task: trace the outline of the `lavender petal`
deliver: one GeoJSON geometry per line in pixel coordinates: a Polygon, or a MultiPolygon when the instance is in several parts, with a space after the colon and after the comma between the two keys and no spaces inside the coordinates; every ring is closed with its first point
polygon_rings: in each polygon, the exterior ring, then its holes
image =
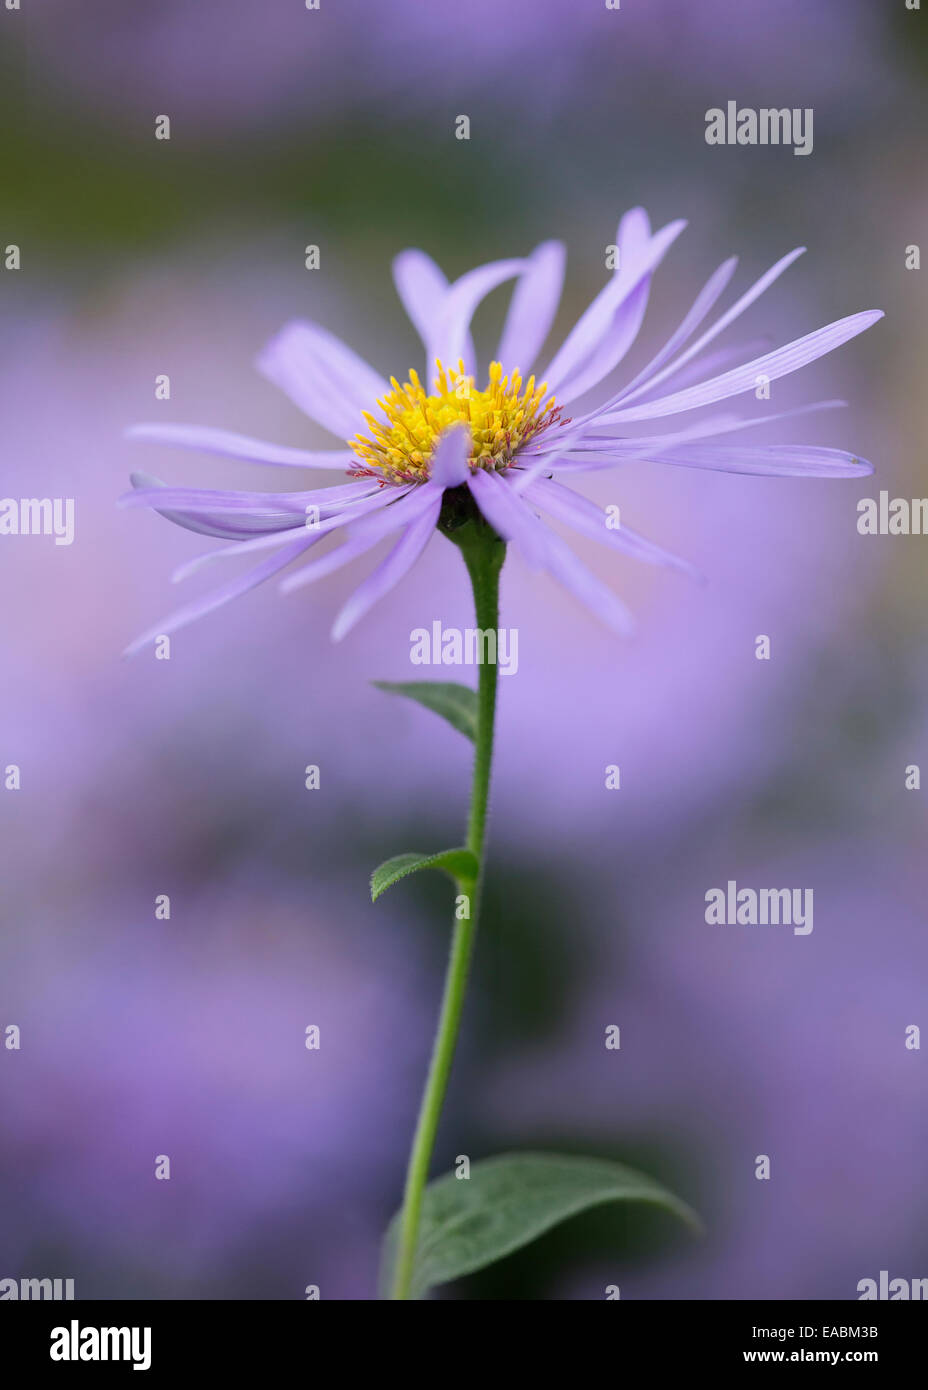
{"type": "Polygon", "coordinates": [[[562,242],[548,241],[539,245],[531,254],[514,290],[496,356],[507,372],[517,369],[527,378],[552,326],[560,301],[565,271],[566,249],[562,242]]]}
{"type": "Polygon", "coordinates": [[[635,420],[658,418],[696,408],[737,395],[756,386],[757,377],[762,374],[773,380],[789,374],[839,347],[883,317],[882,311],[865,311],[841,319],[729,372],[673,394],[644,404],[622,408],[599,417],[601,423],[625,423],[635,420]]]}
{"type": "Polygon", "coordinates": [[[377,400],[390,391],[389,384],[339,339],[318,325],[302,321],[293,321],[285,326],[264,348],[256,362],[259,371],[283,391],[299,409],[337,435],[347,439],[363,427],[362,410],[375,410],[377,400]]]}
{"type": "Polygon", "coordinates": [[[332,629],[332,640],[340,640],[369,610],[373,605],[399,582],[419,558],[434,531],[441,505],[440,495],[431,499],[429,507],[405,529],[399,541],[380,564],[359,586],[337,616],[332,629]]]}
{"type": "Polygon", "coordinates": [[[129,428],[126,432],[127,438],[150,442],[172,444],[178,447],[229,456],[264,465],[319,469],[345,470],[351,463],[352,456],[349,450],[325,451],[308,451],[276,445],[225,430],[191,425],[160,423],[140,423],[129,428]]]}

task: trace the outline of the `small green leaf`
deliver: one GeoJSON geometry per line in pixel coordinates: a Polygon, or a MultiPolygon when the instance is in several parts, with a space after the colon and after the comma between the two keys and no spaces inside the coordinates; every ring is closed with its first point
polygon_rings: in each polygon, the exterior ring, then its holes
{"type": "MultiPolygon", "coordinates": [[[[538,1153],[513,1153],[473,1163],[467,1180],[450,1173],[432,1182],[425,1190],[411,1296],[420,1299],[432,1288],[488,1266],[534,1240],[559,1223],[590,1208],[612,1201],[637,1201],[655,1204],[674,1214],[698,1232],[701,1224],[691,1209],[654,1180],[619,1163],[592,1158],[538,1153]]],[[[389,1297],[400,1221],[399,1213],[390,1224],[385,1241],[382,1269],[382,1292],[389,1297]]]]}
{"type": "Polygon", "coordinates": [[[376,868],[371,876],[371,894],[373,902],[388,888],[402,878],[421,869],[432,868],[446,872],[456,881],[476,878],[479,870],[478,861],[471,851],[465,848],[455,848],[432,855],[426,855],[416,852],[408,852],[389,859],[376,868]]]}
{"type": "Polygon", "coordinates": [[[404,696],[415,701],[443,717],[457,730],[473,741],[476,737],[477,721],[477,694],[472,688],[451,682],[414,682],[400,683],[373,681],[376,687],[386,692],[404,696]]]}

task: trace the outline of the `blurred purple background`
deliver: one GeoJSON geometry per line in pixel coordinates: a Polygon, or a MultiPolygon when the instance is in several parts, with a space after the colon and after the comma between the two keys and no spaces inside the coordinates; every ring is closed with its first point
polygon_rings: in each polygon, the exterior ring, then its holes
{"type": "MultiPolygon", "coordinates": [[[[742,334],[783,342],[857,309],[884,308],[887,319],[864,338],[774,388],[775,407],[840,395],[851,407],[768,435],[851,447],[877,464],[863,483],[755,479],[639,465],[590,479],[582,489],[703,570],[705,586],[575,544],[637,613],[639,636],[619,643],[549,580],[507,561],[501,621],[520,630],[519,674],[502,682],[486,910],[463,1037],[435,1165],[524,1146],[602,1153],[647,1167],[701,1211],[709,1233],[697,1244],[656,1214],[597,1212],[444,1296],[600,1299],[611,1282],[628,1298],[853,1298],[862,1277],[928,1275],[925,1070],[904,1029],[926,1023],[925,792],[905,790],[904,768],[926,762],[923,537],[859,537],[858,498],[924,494],[924,281],[904,261],[925,226],[923,20],[898,5],[639,2],[447,6],[126,5],[96,1],[3,16],[3,243],[22,246],[22,271],[0,270],[0,494],[76,498],[76,542],[2,536],[0,767],[21,766],[22,790],[1,790],[0,1028],[21,1027],[22,1050],[0,1049],[0,1277],[73,1276],[78,1297],[300,1298],[310,1282],[327,1298],[373,1298],[380,1234],[396,1205],[439,995],[449,898],[443,885],[411,881],[370,907],[369,869],[395,852],[458,843],[465,810],[469,751],[437,718],[371,688],[371,679],[409,679],[409,629],[470,622],[463,566],[441,537],[392,598],[337,647],[327,631],[357,569],[284,599],[269,585],[175,637],[171,661],[119,660],[126,642],[187,597],[167,581],[173,566],[209,546],[153,516],[116,509],[132,467],[203,486],[292,487],[294,475],[124,441],[123,429],[140,418],[203,422],[310,448],[332,444],[253,371],[253,355],[289,316],[308,316],[341,334],[380,370],[402,376],[420,351],[391,288],[389,262],[404,245],[422,245],[452,274],[555,235],[569,246],[563,329],[601,284],[603,250],[627,206],[691,222],[658,274],[634,373],[722,258],[739,253],[738,292],[794,244],[810,251],[745,317],[742,334]],[[704,111],[727,102],[815,108],[815,152],[706,146],[704,111]],[[706,926],[704,893],[726,883],[814,888],[815,931],[706,926]],[[771,635],[773,659],[755,661],[755,634],[771,635]],[[172,115],[171,142],[152,138],[159,113],[172,115]],[[457,114],[471,115],[471,142],[452,138],[457,114]],[[322,270],[303,269],[308,242],[322,246],[322,270]],[[171,374],[171,402],[152,399],[160,372],[171,374]],[[771,1181],[754,1180],[755,1155],[771,1155],[771,1181]],[[622,791],[603,789],[608,763],[621,765],[622,791]],[[154,1180],[156,1155],[171,1155],[171,1182],[154,1180]],[[609,1023],[622,1026],[621,1052],[603,1049],[609,1023]],[[321,790],[304,790],[306,764],[321,765],[321,790]],[[307,1024],[321,1027],[321,1049],[303,1047],[307,1024]],[[155,897],[167,893],[172,919],[155,920],[155,897]]],[[[505,291],[476,319],[487,348],[505,291]]]]}

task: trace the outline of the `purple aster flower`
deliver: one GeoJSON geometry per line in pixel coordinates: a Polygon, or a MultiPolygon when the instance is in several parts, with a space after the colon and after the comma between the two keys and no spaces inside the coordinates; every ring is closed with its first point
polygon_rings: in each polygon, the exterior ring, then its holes
{"type": "Polygon", "coordinates": [[[649,434],[654,424],[729,400],[795,371],[836,348],[883,317],[880,311],[858,312],[745,362],[745,347],[706,350],[803,253],[800,247],[778,261],[707,328],[702,326],[732,278],[737,262],[731,257],[712,274],[672,334],[641,371],[617,390],[605,385],[636,340],[644,318],[653,272],[686,224],[676,220],[654,234],[641,208],[625,214],[617,230],[618,266],[539,374],[530,375],[555,319],[566,257],[561,243],[545,242],[527,257],[480,265],[451,284],[427,254],[407,249],[394,262],[395,287],[425,346],[425,386],[414,369],[404,383],[386,379],[324,328],[309,322],[291,322],[264,348],[257,365],[303,412],[348,443],[325,453],[281,447],[213,428],[151,424],[135,426],[129,436],[211,451],[261,464],[340,472],[351,481],[314,490],[270,493],[173,488],[137,473],[125,502],[146,505],[191,530],[232,542],[183,566],[176,578],[231,555],[268,552],[256,566],[144,633],[129,652],[219,607],[303,558],[333,531],[344,531],[343,544],[309,560],[280,582],[286,592],[329,574],[399,532],[393,548],[361,583],[335,620],[332,637],[340,638],[410,570],[438,526],[445,529],[476,512],[534,568],[550,572],[612,628],[627,631],[631,618],[619,598],[589,571],[543,516],[644,561],[689,569],[687,564],[624,526],[610,529],[602,509],[556,478],[634,461],[656,461],[687,467],[783,476],[854,477],[872,472],[871,464],[843,450],[813,445],[724,444],[726,436],[843,401],[820,401],[779,414],[711,413],[690,424],[649,434]],[[517,280],[494,361],[481,377],[470,329],[475,310],[489,292],[511,279],[517,280]],[[576,411],[574,403],[599,387],[608,393],[597,406],[576,411]]]}

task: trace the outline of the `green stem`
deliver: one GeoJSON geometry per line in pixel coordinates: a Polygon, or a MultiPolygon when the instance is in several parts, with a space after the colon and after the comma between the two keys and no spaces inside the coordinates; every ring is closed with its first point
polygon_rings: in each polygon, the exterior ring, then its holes
{"type": "MultiPolygon", "coordinates": [[[[410,1297],[423,1197],[460,1025],[476,931],[483,876],[483,856],[493,747],[498,666],[493,661],[479,665],[478,708],[474,766],[466,843],[480,865],[477,878],[458,880],[459,894],[467,900],[468,915],[455,920],[438,1024],[407,1171],[391,1299],[404,1300],[410,1297]]],[[[505,545],[482,519],[477,516],[447,535],[460,547],[472,582],[477,628],[498,632],[499,606],[499,575],[505,555],[505,545]]]]}

